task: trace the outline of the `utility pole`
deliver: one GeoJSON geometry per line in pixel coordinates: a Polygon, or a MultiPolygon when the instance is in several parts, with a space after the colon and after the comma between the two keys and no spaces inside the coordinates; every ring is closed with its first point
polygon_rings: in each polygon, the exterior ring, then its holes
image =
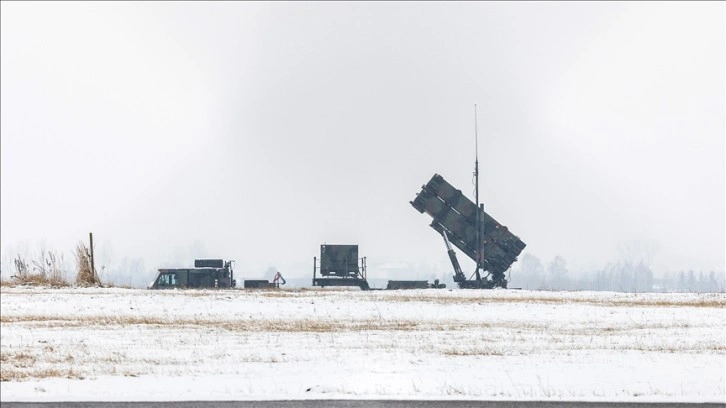
{"type": "Polygon", "coordinates": [[[89,232],[90,250],[90,255],[91,271],[93,275],[95,281],[98,281],[98,277],[97,277],[95,268],[94,263],[94,251],[93,240],[93,236],[92,232],[89,232]]]}

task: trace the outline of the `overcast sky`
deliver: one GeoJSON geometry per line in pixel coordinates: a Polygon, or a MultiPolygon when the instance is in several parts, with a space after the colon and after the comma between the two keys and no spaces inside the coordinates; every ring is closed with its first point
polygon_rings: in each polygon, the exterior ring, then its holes
{"type": "Polygon", "coordinates": [[[658,248],[652,261],[657,273],[684,269],[725,270],[724,3],[544,3],[373,3],[1,2],[1,241],[5,256],[23,246],[70,251],[90,230],[113,259],[143,258],[149,270],[171,262],[205,256],[238,260],[238,270],[263,271],[272,264],[292,275],[306,276],[321,243],[357,243],[370,263],[447,261],[443,240],[428,225],[431,220],[408,203],[435,172],[473,198],[474,126],[473,104],[478,104],[481,198],[488,212],[528,244],[526,250],[546,262],[560,254],[572,269],[599,268],[621,256],[621,248],[642,245],[658,248]]]}

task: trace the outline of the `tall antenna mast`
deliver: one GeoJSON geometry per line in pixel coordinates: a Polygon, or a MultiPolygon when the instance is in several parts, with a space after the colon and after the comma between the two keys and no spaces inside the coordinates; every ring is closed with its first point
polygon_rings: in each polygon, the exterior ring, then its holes
{"type": "Polygon", "coordinates": [[[477,258],[475,274],[477,282],[481,282],[480,267],[482,258],[481,254],[482,250],[481,245],[481,235],[480,237],[481,229],[479,193],[479,176],[478,153],[478,134],[477,111],[477,107],[474,103],[475,123],[475,168],[474,172],[475,180],[475,195],[477,211],[476,221],[477,225],[476,235],[477,249],[477,258]]]}

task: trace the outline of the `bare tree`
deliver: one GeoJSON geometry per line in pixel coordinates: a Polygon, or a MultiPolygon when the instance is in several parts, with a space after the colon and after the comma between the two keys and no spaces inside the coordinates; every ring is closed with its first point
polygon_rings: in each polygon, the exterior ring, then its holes
{"type": "Polygon", "coordinates": [[[556,256],[553,260],[548,266],[548,274],[552,289],[569,289],[568,274],[566,263],[564,259],[560,256],[556,256]]]}

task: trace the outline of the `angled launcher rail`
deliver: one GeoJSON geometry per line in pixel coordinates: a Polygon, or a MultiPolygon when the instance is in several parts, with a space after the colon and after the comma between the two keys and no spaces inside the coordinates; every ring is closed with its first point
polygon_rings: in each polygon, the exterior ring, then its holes
{"type": "Polygon", "coordinates": [[[507,287],[505,272],[516,260],[526,244],[483,210],[483,205],[479,207],[450,184],[440,174],[435,174],[410,203],[417,211],[430,215],[433,219],[430,226],[444,238],[454,270],[454,280],[462,288],[480,288],[507,287]],[[455,246],[471,259],[480,264],[476,266],[489,274],[479,279],[467,279],[462,271],[455,254],[450,244],[455,246]],[[477,233],[477,218],[479,222],[477,233]]]}

